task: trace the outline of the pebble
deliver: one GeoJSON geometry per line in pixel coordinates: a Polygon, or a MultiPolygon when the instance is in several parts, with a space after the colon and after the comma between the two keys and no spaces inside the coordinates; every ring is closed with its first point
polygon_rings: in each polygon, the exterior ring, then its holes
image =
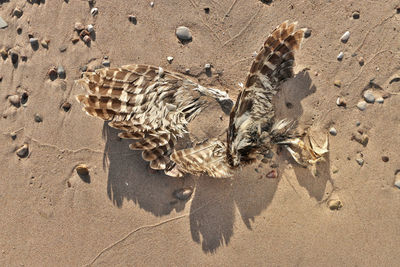
{"type": "Polygon", "coordinates": [[[13,51],[11,51],[10,54],[11,60],[14,65],[18,63],[19,56],[17,52],[13,51]]]}
{"type": "Polygon", "coordinates": [[[363,66],[365,62],[363,57],[359,57],[358,61],[360,66],[363,66]]]}
{"type": "Polygon", "coordinates": [[[29,148],[27,144],[25,144],[18,149],[16,151],[17,156],[21,157],[19,158],[24,158],[28,156],[29,152],[29,148]]]}
{"type": "Polygon", "coordinates": [[[174,58],[172,56],[168,56],[167,59],[168,63],[170,63],[171,64],[174,58]]]}
{"type": "Polygon", "coordinates": [[[61,107],[62,107],[65,112],[68,112],[70,110],[71,106],[72,105],[68,102],[64,102],[61,107]]]}
{"type": "Polygon", "coordinates": [[[7,27],[8,25],[2,18],[1,16],[0,19],[0,29],[3,29],[7,27]]]}
{"type": "Polygon", "coordinates": [[[21,100],[19,95],[12,95],[8,97],[9,102],[13,105],[17,107],[21,106],[20,105],[20,102],[21,100]]]}
{"type": "Polygon", "coordinates": [[[13,133],[10,133],[10,138],[11,136],[12,140],[15,140],[17,138],[17,134],[15,132],[11,132],[13,133]]]}
{"type": "Polygon", "coordinates": [[[341,80],[335,80],[334,83],[335,86],[340,88],[341,86],[341,80]]]}
{"type": "Polygon", "coordinates": [[[211,69],[211,64],[208,63],[204,65],[204,68],[207,70],[211,69]]]}
{"type": "Polygon", "coordinates": [[[337,106],[341,106],[346,107],[346,103],[344,99],[340,97],[338,97],[336,101],[337,106]]]}
{"type": "Polygon", "coordinates": [[[329,131],[329,132],[332,136],[336,136],[337,134],[337,130],[333,127],[331,127],[329,131]]]}
{"type": "Polygon", "coordinates": [[[367,91],[369,90],[365,91],[363,95],[366,102],[369,103],[373,103],[375,102],[375,98],[371,91],[367,91]]]}
{"type": "Polygon", "coordinates": [[[350,34],[349,30],[348,32],[347,30],[342,36],[340,40],[344,43],[345,43],[349,40],[350,34]]]}
{"type": "Polygon", "coordinates": [[[176,36],[182,41],[188,41],[192,40],[192,35],[189,29],[190,28],[188,28],[184,26],[181,26],[176,29],[176,36]]]}
{"type": "Polygon", "coordinates": [[[38,43],[38,38],[30,38],[29,41],[32,47],[38,47],[39,41],[38,43]]]}
{"type": "Polygon", "coordinates": [[[337,60],[341,61],[343,59],[344,55],[344,53],[342,52],[340,52],[337,57],[337,60]]]}
{"type": "Polygon", "coordinates": [[[338,210],[342,208],[343,206],[342,202],[338,199],[330,199],[327,203],[328,206],[330,210],[338,210]]]}
{"type": "Polygon", "coordinates": [[[110,61],[106,59],[102,61],[102,65],[106,67],[110,67],[110,61]]]}
{"type": "Polygon", "coordinates": [[[66,51],[67,50],[67,46],[65,45],[61,45],[63,46],[59,47],[59,51],[62,53],[66,51]]]}
{"type": "Polygon", "coordinates": [[[355,11],[355,13],[354,11],[352,15],[353,19],[359,19],[360,17],[360,13],[357,11],[355,11]]]}
{"type": "Polygon", "coordinates": [[[130,22],[136,25],[137,24],[137,20],[136,16],[132,15],[129,15],[128,18],[130,22]]]}
{"type": "Polygon", "coordinates": [[[39,123],[43,121],[41,116],[37,113],[34,115],[34,118],[35,122],[39,123]]]}
{"type": "Polygon", "coordinates": [[[400,169],[398,170],[396,170],[395,175],[395,179],[394,184],[399,190],[400,188],[400,169]]]}
{"type": "Polygon", "coordinates": [[[382,104],[384,103],[384,98],[382,97],[378,97],[376,100],[377,103],[382,104]]]}
{"type": "Polygon", "coordinates": [[[17,7],[18,8],[15,8],[13,12],[13,16],[17,16],[15,17],[19,18],[23,15],[23,11],[17,7]]]}
{"type": "Polygon", "coordinates": [[[268,178],[273,179],[278,177],[278,174],[276,170],[272,170],[266,174],[266,178],[268,178]]]}
{"type": "Polygon", "coordinates": [[[84,30],[84,25],[82,23],[78,22],[76,22],[74,26],[74,28],[76,31],[80,31],[84,30]]]}
{"type": "Polygon", "coordinates": [[[4,58],[2,59],[6,59],[8,57],[8,53],[6,48],[4,47],[0,49],[0,55],[4,58]]]}
{"type": "Polygon", "coordinates": [[[90,12],[91,12],[92,16],[94,16],[98,14],[98,8],[92,8],[90,12]]]}
{"type": "Polygon", "coordinates": [[[42,40],[41,43],[42,47],[46,48],[47,49],[48,48],[49,40],[42,40]]]}
{"type": "Polygon", "coordinates": [[[90,33],[94,32],[94,26],[92,24],[88,24],[90,25],[87,25],[86,30],[90,33]]]}
{"type": "Polygon", "coordinates": [[[210,8],[208,7],[206,7],[203,9],[206,14],[209,14],[210,12],[210,8]]]}
{"type": "Polygon", "coordinates": [[[154,2],[150,2],[150,6],[153,7],[154,7],[154,2]]]}
{"type": "Polygon", "coordinates": [[[59,65],[57,69],[57,73],[59,77],[59,78],[64,79],[66,78],[66,74],[64,69],[60,64],[60,67],[59,65]]]}
{"type": "Polygon", "coordinates": [[[363,111],[366,109],[367,103],[365,101],[361,101],[357,103],[357,107],[359,110],[363,111]]]}
{"type": "Polygon", "coordinates": [[[85,164],[78,164],[80,165],[76,166],[76,170],[79,175],[84,176],[90,175],[89,174],[88,166],[85,164]]]}
{"type": "Polygon", "coordinates": [[[304,33],[304,38],[309,38],[311,35],[312,30],[310,29],[306,29],[306,31],[304,33]]]}
{"type": "Polygon", "coordinates": [[[52,67],[47,73],[47,74],[51,80],[55,80],[57,77],[57,69],[56,71],[55,67],[52,67]]]}
{"type": "Polygon", "coordinates": [[[89,35],[85,35],[83,38],[83,40],[86,44],[90,43],[91,39],[89,35]]]}
{"type": "Polygon", "coordinates": [[[365,161],[361,158],[357,158],[356,161],[360,166],[363,166],[364,162],[365,161]]]}
{"type": "Polygon", "coordinates": [[[191,196],[193,192],[193,189],[191,188],[183,188],[181,189],[175,190],[173,193],[173,195],[175,198],[183,201],[189,199],[191,196]]]}
{"type": "Polygon", "coordinates": [[[382,156],[382,161],[384,162],[388,162],[389,161],[389,157],[387,156],[382,156]]]}
{"type": "Polygon", "coordinates": [[[23,92],[25,93],[22,93],[21,98],[21,104],[25,105],[27,103],[28,99],[29,96],[27,92],[23,92]]]}

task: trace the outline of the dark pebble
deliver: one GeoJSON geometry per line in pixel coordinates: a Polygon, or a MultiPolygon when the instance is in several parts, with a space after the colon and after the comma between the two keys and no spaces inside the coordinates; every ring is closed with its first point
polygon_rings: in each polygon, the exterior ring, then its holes
{"type": "Polygon", "coordinates": [[[193,189],[191,188],[183,188],[174,191],[173,194],[174,197],[180,200],[186,200],[190,198],[193,192],[193,189]]]}
{"type": "Polygon", "coordinates": [[[389,161],[389,157],[385,156],[382,156],[382,161],[384,162],[388,162],[389,161]]]}

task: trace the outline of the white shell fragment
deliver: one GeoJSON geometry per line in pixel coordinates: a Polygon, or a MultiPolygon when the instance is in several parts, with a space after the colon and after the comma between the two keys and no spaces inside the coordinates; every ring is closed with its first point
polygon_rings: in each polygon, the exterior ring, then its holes
{"type": "Polygon", "coordinates": [[[348,40],[350,36],[350,32],[348,31],[346,31],[342,36],[340,40],[344,43],[346,43],[348,40]]]}

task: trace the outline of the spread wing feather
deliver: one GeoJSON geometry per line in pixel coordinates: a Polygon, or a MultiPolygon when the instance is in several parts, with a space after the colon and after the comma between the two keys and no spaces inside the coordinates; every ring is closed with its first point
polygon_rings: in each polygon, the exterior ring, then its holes
{"type": "MultiPolygon", "coordinates": [[[[243,88],[239,95],[230,115],[230,120],[227,138],[227,155],[229,164],[234,167],[251,162],[255,159],[257,153],[261,153],[265,150],[269,149],[269,145],[278,137],[274,133],[285,131],[281,129],[278,131],[274,131],[277,127],[274,122],[274,108],[272,104],[272,98],[278,91],[280,84],[287,79],[293,77],[294,51],[299,49],[301,42],[303,38],[305,29],[295,30],[296,23],[289,24],[286,20],[270,34],[253,62],[243,88]]],[[[291,128],[291,123],[284,123],[284,127],[291,128]]],[[[283,124],[281,122],[278,126],[282,128],[283,124]]]]}
{"type": "MultiPolygon", "coordinates": [[[[86,91],[87,95],[78,95],[77,100],[83,104],[83,108],[89,115],[109,121],[109,126],[122,130],[118,137],[135,140],[129,147],[134,150],[142,150],[143,159],[150,162],[150,167],[157,170],[165,170],[170,176],[173,172],[169,171],[176,164],[169,159],[178,139],[187,133],[187,124],[197,116],[208,103],[201,97],[208,93],[207,89],[178,74],[166,71],[161,68],[145,65],[128,65],[118,68],[106,68],[84,73],[82,78],[77,81],[86,91]]],[[[224,100],[229,99],[226,93],[213,89],[211,94],[224,100]]],[[[181,172],[174,172],[179,176],[181,172]]]]}

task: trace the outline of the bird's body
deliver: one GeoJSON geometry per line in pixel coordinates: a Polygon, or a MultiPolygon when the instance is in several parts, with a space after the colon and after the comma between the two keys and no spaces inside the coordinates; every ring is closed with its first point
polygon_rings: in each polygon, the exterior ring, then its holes
{"type": "MultiPolygon", "coordinates": [[[[257,155],[265,152],[277,143],[301,147],[292,134],[293,123],[285,120],[276,121],[272,97],[278,92],[279,86],[283,81],[293,76],[294,53],[300,46],[305,29],[295,30],[295,23],[291,24],[284,22],[270,34],[253,63],[244,85],[231,112],[227,134],[215,133],[199,143],[195,143],[189,148],[179,147],[180,142],[188,133],[188,124],[192,121],[207,107],[219,104],[226,112],[233,104],[227,93],[217,89],[206,88],[179,74],[167,71],[157,67],[145,65],[129,65],[118,68],[107,68],[84,73],[83,78],[78,81],[89,94],[77,96],[78,101],[83,103],[85,111],[90,115],[109,121],[109,126],[122,130],[119,137],[135,140],[129,147],[135,150],[142,150],[143,159],[150,162],[150,168],[164,170],[167,175],[180,177],[185,173],[198,175],[205,174],[214,177],[230,177],[236,168],[254,161],[257,155]]],[[[315,161],[321,156],[314,153],[315,161]]]]}

